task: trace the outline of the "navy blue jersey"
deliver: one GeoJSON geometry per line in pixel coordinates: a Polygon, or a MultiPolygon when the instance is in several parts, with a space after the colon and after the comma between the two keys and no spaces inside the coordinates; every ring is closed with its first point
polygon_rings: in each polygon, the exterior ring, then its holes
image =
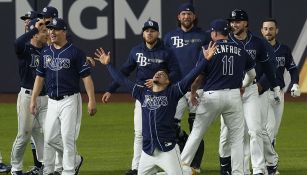
{"type": "MultiPolygon", "coordinates": [[[[30,44],[30,42],[29,42],[34,35],[38,33],[38,30],[35,28],[22,35],[15,40],[15,51],[17,55],[18,59],[18,63],[20,80],[20,86],[24,88],[31,89],[33,88],[34,83],[36,75],[36,68],[38,65],[41,52],[43,48],[38,48],[30,44]]],[[[43,88],[41,93],[45,93],[45,89],[43,88]]]]}
{"type": "MultiPolygon", "coordinates": [[[[299,76],[298,69],[294,61],[292,56],[291,49],[287,46],[278,42],[273,46],[273,47],[276,60],[277,64],[277,68],[276,72],[277,84],[281,87],[279,88],[283,88],[285,87],[284,76],[284,72],[286,68],[289,72],[291,77],[291,83],[289,84],[298,84],[299,80],[299,76]]],[[[261,84],[264,91],[268,89],[270,87],[267,79],[264,80],[261,84]]]]}
{"type": "Polygon", "coordinates": [[[37,75],[45,78],[45,82],[47,91],[49,97],[58,97],[71,94],[80,92],[79,82],[81,77],[82,78],[90,75],[90,66],[86,62],[86,57],[84,52],[77,48],[72,44],[68,42],[68,43],[61,48],[57,49],[52,45],[44,48],[41,55],[39,65],[37,68],[37,75]]]}
{"type": "Polygon", "coordinates": [[[177,83],[169,86],[164,90],[159,92],[153,92],[152,90],[134,83],[133,83],[122,74],[119,71],[115,70],[111,64],[108,64],[107,67],[111,75],[115,81],[123,85],[126,85],[134,98],[138,99],[140,101],[142,108],[142,119],[143,151],[149,155],[152,155],[156,147],[163,152],[169,151],[173,149],[176,143],[176,134],[174,117],[179,99],[185,94],[195,78],[199,75],[207,61],[203,61],[194,69],[183,79],[177,83]]]}
{"type": "MultiPolygon", "coordinates": [[[[124,75],[129,76],[131,72],[133,72],[136,68],[136,83],[140,85],[144,85],[146,79],[152,79],[155,73],[159,70],[164,69],[168,70],[170,79],[173,82],[177,82],[180,77],[180,71],[176,60],[173,54],[169,49],[165,48],[163,44],[159,38],[157,44],[151,49],[147,48],[144,42],[138,45],[131,50],[127,60],[121,68],[120,70],[124,75]]],[[[113,81],[111,85],[107,88],[106,92],[114,92],[119,86],[119,84],[113,81]]]]}
{"type": "Polygon", "coordinates": [[[190,72],[195,66],[198,60],[199,52],[201,51],[201,47],[208,44],[209,43],[211,39],[209,34],[204,31],[200,28],[196,27],[194,27],[190,30],[186,32],[184,31],[179,27],[175,30],[170,32],[165,35],[164,40],[165,46],[170,48],[173,51],[178,62],[182,77],[180,78],[182,78],[190,72]]]}
{"type": "Polygon", "coordinates": [[[270,82],[271,87],[275,87],[277,86],[276,77],[276,63],[274,58],[275,58],[273,50],[269,43],[265,40],[261,38],[255,36],[250,32],[247,33],[247,38],[244,40],[239,40],[235,38],[233,33],[229,34],[230,39],[245,49],[254,60],[255,60],[256,64],[255,71],[256,69],[256,80],[258,81],[264,76],[264,72],[270,82]]]}
{"type": "MultiPolygon", "coordinates": [[[[247,52],[241,47],[232,41],[230,40],[220,40],[216,42],[217,49],[213,57],[210,61],[206,66],[203,73],[206,77],[204,87],[203,86],[204,91],[216,90],[227,89],[232,89],[241,88],[242,84],[242,81],[244,77],[244,73],[250,70],[255,67],[255,62],[247,52]]],[[[204,56],[202,52],[200,52],[200,58],[198,59],[203,59],[204,56]]]]}

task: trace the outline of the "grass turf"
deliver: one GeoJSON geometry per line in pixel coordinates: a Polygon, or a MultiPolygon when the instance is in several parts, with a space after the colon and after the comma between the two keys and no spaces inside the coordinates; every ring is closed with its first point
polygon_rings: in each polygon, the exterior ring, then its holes
{"type": "MultiPolygon", "coordinates": [[[[124,174],[130,168],[133,150],[133,113],[134,103],[112,103],[110,104],[98,104],[98,114],[94,117],[89,117],[86,113],[86,104],[84,104],[83,116],[80,134],[78,141],[78,150],[84,158],[84,163],[80,170],[80,174],[87,175],[117,175],[124,174]]],[[[281,174],[290,175],[307,175],[307,139],[306,135],[307,111],[307,102],[286,102],[284,115],[277,141],[277,151],[280,157],[279,170],[281,174]]],[[[4,162],[9,163],[11,148],[17,132],[16,104],[6,104],[0,103],[0,150],[2,154],[4,162]]],[[[202,174],[211,175],[219,174],[218,149],[219,119],[217,119],[209,129],[205,136],[205,154],[202,165],[202,174]]],[[[33,163],[29,144],[24,159],[24,170],[28,170],[33,163]]],[[[187,116],[183,120],[183,128],[187,128],[187,116]]]]}

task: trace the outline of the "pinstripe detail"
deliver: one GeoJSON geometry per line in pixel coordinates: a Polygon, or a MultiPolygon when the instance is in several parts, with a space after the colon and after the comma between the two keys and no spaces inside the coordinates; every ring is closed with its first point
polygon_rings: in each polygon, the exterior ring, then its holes
{"type": "Polygon", "coordinates": [[[182,92],[180,85],[179,87],[179,83],[175,84],[177,85],[179,90],[182,95],[186,95],[182,92]]]}
{"type": "Polygon", "coordinates": [[[180,147],[176,144],[175,147],[174,147],[178,162],[180,166],[181,171],[181,175],[185,175],[183,173],[183,169],[181,165],[181,160],[180,151],[178,151],[179,149],[180,148],[176,149],[178,147],[176,146],[180,147]]]}
{"type": "Polygon", "coordinates": [[[156,110],[154,110],[154,121],[155,127],[156,137],[161,149],[161,151],[165,152],[164,151],[163,148],[159,139],[157,130],[156,125],[157,127],[156,122],[156,110]]]}

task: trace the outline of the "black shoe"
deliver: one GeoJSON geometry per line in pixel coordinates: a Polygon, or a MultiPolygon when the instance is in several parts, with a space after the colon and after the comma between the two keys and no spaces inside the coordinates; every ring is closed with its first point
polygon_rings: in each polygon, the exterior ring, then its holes
{"type": "Polygon", "coordinates": [[[57,171],[56,171],[52,174],[55,175],[61,175],[61,173],[57,171]]]}
{"type": "Polygon", "coordinates": [[[23,175],[22,171],[14,171],[10,173],[12,174],[10,175],[23,175]]]}
{"type": "Polygon", "coordinates": [[[277,165],[275,166],[267,166],[268,174],[269,175],[275,175],[277,170],[277,165]]]}
{"type": "Polygon", "coordinates": [[[26,175],[42,175],[43,173],[43,169],[38,167],[34,166],[31,170],[23,174],[26,175]]]}
{"type": "Polygon", "coordinates": [[[11,166],[7,165],[3,163],[0,163],[0,173],[4,173],[3,172],[7,173],[11,171],[11,166]]]}
{"type": "Polygon", "coordinates": [[[131,170],[130,170],[124,175],[137,175],[138,171],[135,169],[131,170]]]}
{"type": "Polygon", "coordinates": [[[80,161],[78,165],[77,166],[76,168],[75,166],[75,175],[78,175],[79,173],[80,168],[82,165],[83,161],[83,157],[81,155],[80,157],[80,161]]]}
{"type": "Polygon", "coordinates": [[[265,175],[262,173],[256,173],[258,174],[253,174],[256,175],[265,175]]]}

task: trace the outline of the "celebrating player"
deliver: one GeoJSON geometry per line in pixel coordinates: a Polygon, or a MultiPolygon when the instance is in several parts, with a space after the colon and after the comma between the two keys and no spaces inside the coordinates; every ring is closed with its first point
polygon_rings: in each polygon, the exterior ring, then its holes
{"type": "MultiPolygon", "coordinates": [[[[203,88],[203,93],[200,100],[199,105],[196,111],[196,115],[193,128],[181,155],[181,159],[184,165],[190,166],[199,144],[205,133],[212,122],[217,116],[222,114],[226,125],[229,129],[231,148],[231,154],[232,170],[231,174],[236,175],[243,175],[243,147],[244,125],[242,102],[240,94],[240,89],[242,85],[243,73],[247,72],[248,77],[244,84],[245,87],[255,79],[255,71],[253,68],[255,65],[254,60],[250,57],[246,51],[235,43],[228,39],[229,28],[227,20],[217,19],[212,22],[210,26],[212,40],[216,42],[217,48],[210,62],[203,71],[204,74],[197,78],[192,86],[191,91],[195,92],[200,84],[200,78],[206,76],[206,81],[203,88]]],[[[204,57],[200,54],[200,58],[204,57]]]]}
{"type": "Polygon", "coordinates": [[[51,153],[54,153],[53,149],[63,155],[63,170],[62,175],[69,175],[78,174],[81,165],[83,161],[83,156],[77,155],[76,148],[76,141],[78,137],[80,129],[82,112],[82,101],[80,92],[79,81],[82,78],[89,100],[88,105],[88,112],[92,117],[96,112],[96,103],[94,93],[94,87],[90,73],[90,68],[86,62],[86,56],[82,51],[67,41],[66,37],[67,31],[67,25],[63,19],[55,18],[46,26],[50,31],[50,35],[52,44],[44,49],[37,68],[37,76],[36,76],[30,107],[31,114],[36,114],[38,107],[36,103],[36,100],[40,90],[41,90],[45,79],[48,96],[48,108],[46,116],[45,127],[44,169],[44,173],[48,174],[52,174],[54,170],[53,164],[45,160],[50,160],[51,153]]]}
{"type": "MultiPolygon", "coordinates": [[[[300,91],[298,83],[299,81],[299,75],[297,67],[293,59],[290,48],[287,46],[278,42],[276,39],[276,34],[277,36],[279,30],[276,19],[271,18],[263,19],[262,23],[261,32],[264,38],[273,46],[276,60],[278,64],[277,65],[276,78],[277,76],[277,82],[281,89],[285,88],[284,76],[284,72],[286,68],[291,76],[291,82],[292,86],[291,91],[291,96],[296,97],[300,96],[300,91]]],[[[283,113],[284,105],[284,94],[285,93],[281,92],[281,97],[279,105],[274,103],[273,95],[273,91],[269,90],[269,102],[268,107],[269,107],[267,127],[271,141],[273,141],[273,145],[275,146],[276,135],[277,136],[281,121],[283,113]]],[[[265,85],[262,89],[266,89],[265,85]]]]}
{"type": "MultiPolygon", "coordinates": [[[[138,99],[142,107],[142,119],[143,149],[139,163],[138,174],[143,175],[149,175],[157,172],[157,167],[161,168],[169,175],[182,175],[183,171],[181,167],[180,154],[178,145],[176,145],[176,133],[174,117],[179,99],[186,93],[195,77],[201,72],[207,61],[201,61],[196,68],[195,68],[182,80],[175,84],[170,85],[170,80],[166,70],[161,70],[156,72],[153,77],[153,84],[150,88],[133,83],[121,73],[115,69],[113,67],[110,63],[110,53],[106,54],[102,48],[96,50],[95,54],[99,59],[101,63],[107,65],[108,70],[115,81],[124,85],[126,85],[134,98],[138,99]]],[[[210,43],[210,47],[206,51],[206,59],[210,59],[215,51],[215,45],[210,43]]]]}
{"type": "Polygon", "coordinates": [[[29,107],[31,98],[32,90],[36,74],[35,68],[38,66],[40,54],[47,41],[47,30],[43,20],[39,20],[37,17],[28,23],[28,27],[27,32],[16,39],[15,44],[15,50],[18,58],[19,64],[19,72],[21,80],[21,89],[18,95],[17,103],[18,123],[18,133],[12,149],[11,159],[12,169],[12,175],[22,175],[22,163],[23,157],[26,147],[32,136],[36,146],[37,158],[40,164],[36,164],[36,174],[42,173],[42,169],[43,154],[44,140],[43,129],[47,107],[47,98],[46,94],[45,89],[41,89],[38,93],[37,104],[37,112],[34,116],[30,114],[29,107]]]}
{"type": "MultiPolygon", "coordinates": [[[[266,161],[272,166],[276,166],[278,161],[278,156],[271,145],[265,125],[267,119],[267,115],[261,115],[259,108],[260,104],[257,84],[255,80],[252,84],[244,88],[244,92],[242,97],[245,122],[246,126],[244,142],[244,174],[250,174],[249,165],[250,157],[252,162],[253,174],[259,175],[266,173],[266,168],[264,155],[264,151],[271,153],[269,157],[266,157],[266,161]]],[[[270,45],[264,40],[253,35],[248,29],[248,16],[246,12],[239,9],[235,9],[230,14],[229,20],[232,31],[229,36],[231,40],[245,49],[256,62],[256,80],[259,81],[264,74],[270,80],[270,85],[274,91],[274,98],[276,103],[279,103],[280,99],[280,87],[277,85],[275,73],[274,54],[270,45]]],[[[227,139],[228,135],[228,131],[222,119],[221,121],[221,130],[219,150],[221,165],[221,173],[226,174],[231,172],[230,151],[229,147],[230,141],[227,139]]]]}
{"type": "MultiPolygon", "coordinates": [[[[180,68],[182,78],[190,71],[194,68],[198,59],[199,53],[201,50],[201,46],[208,44],[210,40],[209,35],[202,30],[201,28],[197,27],[197,18],[194,11],[194,6],[190,3],[184,3],[179,6],[177,18],[178,23],[178,27],[177,29],[166,34],[164,38],[164,42],[166,46],[170,48],[174,53],[180,68]]],[[[184,143],[179,142],[180,150],[182,150],[186,141],[187,136],[180,128],[180,122],[182,118],[185,111],[186,107],[189,107],[189,116],[188,121],[190,130],[191,132],[192,127],[195,117],[196,106],[192,105],[189,100],[190,96],[190,90],[179,100],[176,112],[175,117],[178,123],[178,131],[179,141],[183,141],[184,143]]],[[[204,152],[204,141],[202,140],[194,159],[191,164],[191,168],[192,167],[200,173],[200,167],[204,152]]],[[[196,92],[201,93],[202,91],[201,89],[196,92]]]]}
{"type": "MultiPolygon", "coordinates": [[[[163,69],[169,69],[169,76],[171,81],[174,82],[179,78],[179,70],[177,62],[173,54],[169,50],[165,48],[162,41],[158,38],[159,34],[159,28],[158,23],[152,20],[149,20],[144,23],[143,29],[143,38],[144,42],[138,45],[131,50],[128,59],[125,63],[120,70],[123,74],[127,76],[136,68],[136,83],[141,86],[145,86],[151,88],[153,84],[152,78],[157,71],[163,69]]],[[[126,175],[136,175],[142,150],[142,118],[141,105],[137,98],[135,103],[134,118],[134,153],[132,163],[132,169],[127,172],[126,175]]],[[[104,95],[103,94],[102,100],[104,103],[108,102],[111,95],[120,85],[114,81],[109,87],[104,95]]]]}

